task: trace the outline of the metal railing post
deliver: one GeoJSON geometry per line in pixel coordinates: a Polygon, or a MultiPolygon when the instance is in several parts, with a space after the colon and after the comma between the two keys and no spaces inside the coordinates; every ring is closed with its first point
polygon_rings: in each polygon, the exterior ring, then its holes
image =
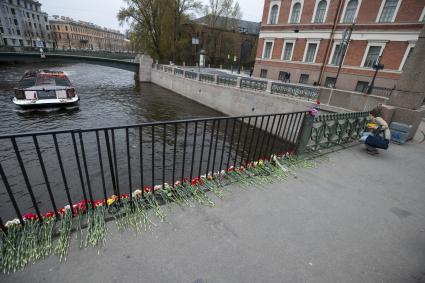
{"type": "Polygon", "coordinates": [[[308,114],[307,113],[304,117],[300,130],[300,134],[299,134],[297,143],[296,144],[296,154],[298,155],[302,155],[305,153],[308,143],[310,139],[314,121],[314,117],[308,114]]]}

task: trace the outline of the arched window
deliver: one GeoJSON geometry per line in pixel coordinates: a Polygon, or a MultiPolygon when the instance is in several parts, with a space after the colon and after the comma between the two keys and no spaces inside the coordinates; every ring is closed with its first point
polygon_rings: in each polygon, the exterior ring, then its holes
{"type": "Polygon", "coordinates": [[[269,24],[277,24],[277,20],[279,7],[277,4],[273,6],[270,12],[269,24]]]}
{"type": "Polygon", "coordinates": [[[300,17],[301,7],[301,3],[298,2],[293,5],[292,12],[290,20],[290,23],[299,23],[300,17]]]}
{"type": "Polygon", "coordinates": [[[350,0],[347,5],[345,13],[343,20],[343,23],[352,23],[354,22],[357,9],[358,5],[358,0],[350,0]]]}
{"type": "Polygon", "coordinates": [[[327,7],[327,1],[323,0],[322,0],[318,3],[315,16],[314,23],[323,23],[325,20],[325,15],[327,7]]]}

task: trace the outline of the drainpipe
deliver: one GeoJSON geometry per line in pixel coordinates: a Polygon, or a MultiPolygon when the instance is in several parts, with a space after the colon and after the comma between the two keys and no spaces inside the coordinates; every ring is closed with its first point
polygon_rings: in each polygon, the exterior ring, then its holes
{"type": "Polygon", "coordinates": [[[324,59],[323,63],[322,63],[319,75],[318,84],[320,87],[322,79],[325,66],[329,60],[330,53],[331,51],[331,47],[334,41],[334,34],[338,23],[338,19],[341,13],[342,8],[343,0],[339,0],[338,3],[337,14],[336,12],[333,22],[333,26],[330,35],[329,41],[327,45],[324,59]]]}

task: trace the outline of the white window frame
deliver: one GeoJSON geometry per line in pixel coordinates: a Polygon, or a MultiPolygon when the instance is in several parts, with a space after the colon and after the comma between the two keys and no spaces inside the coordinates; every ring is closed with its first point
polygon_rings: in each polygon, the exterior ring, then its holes
{"type": "MultiPolygon", "coordinates": [[[[376,19],[376,23],[380,23],[379,20],[381,16],[384,6],[387,0],[382,0],[380,8],[376,19]]],[[[394,22],[397,15],[400,7],[403,0],[399,0],[395,11],[393,17],[390,22],[394,22]]]]}
{"type": "Polygon", "coordinates": [[[273,54],[274,44],[275,40],[273,39],[266,39],[268,40],[264,40],[264,44],[263,48],[262,59],[269,60],[271,60],[273,58],[273,54]],[[270,43],[271,42],[272,44],[270,56],[270,58],[265,58],[265,54],[267,43],[270,43]]]}
{"type": "MultiPolygon", "coordinates": [[[[332,64],[333,59],[336,48],[337,45],[341,45],[342,43],[342,41],[340,40],[335,40],[333,44],[333,45],[330,58],[329,57],[328,65],[335,66],[337,66],[332,64]]],[[[345,61],[345,56],[344,59],[345,61]]],[[[348,51],[348,48],[347,49],[348,51]]]]}
{"type": "Polygon", "coordinates": [[[292,23],[293,24],[297,24],[301,22],[302,14],[303,12],[304,0],[292,0],[289,13],[288,22],[288,23],[292,24],[291,23],[292,12],[293,8],[296,3],[300,3],[301,5],[299,19],[297,23],[292,23]]]}
{"type": "Polygon", "coordinates": [[[384,50],[386,46],[387,41],[383,42],[378,42],[374,41],[376,42],[368,42],[360,67],[368,69],[372,69],[368,67],[364,67],[365,61],[369,52],[370,47],[373,46],[380,46],[381,48],[379,55],[380,56],[382,56],[384,50]]]}
{"type": "Polygon", "coordinates": [[[407,47],[401,63],[399,69],[399,71],[402,71],[407,59],[409,53],[411,49],[415,47],[416,43],[417,42],[409,42],[408,46],[407,47]]]}
{"type": "MultiPolygon", "coordinates": [[[[340,19],[340,23],[343,23],[343,19],[345,18],[345,14],[347,9],[348,4],[350,0],[345,0],[343,11],[342,15],[340,19]]],[[[358,0],[358,4],[354,17],[354,23],[356,22],[357,18],[362,2],[362,0],[358,0]]]]}
{"type": "MultiPolygon", "coordinates": [[[[316,0],[315,5],[314,12],[313,10],[313,15],[311,21],[311,23],[315,23],[314,21],[315,19],[318,5],[321,0],[316,0]]],[[[329,2],[332,0],[326,0],[327,3],[325,12],[324,17],[324,21],[321,23],[326,23],[327,14],[329,9],[329,2]]]]}
{"type": "Polygon", "coordinates": [[[281,56],[281,60],[284,61],[292,61],[293,55],[293,54],[295,47],[296,40],[294,39],[284,39],[284,42],[281,56]],[[292,43],[293,44],[290,56],[290,59],[288,60],[284,60],[284,55],[286,47],[287,42],[288,43],[292,43]]]}
{"type": "Polygon", "coordinates": [[[304,52],[303,61],[301,62],[312,64],[316,63],[317,55],[318,51],[320,47],[320,39],[310,39],[306,41],[306,44],[304,52]],[[313,61],[314,62],[307,62],[305,61],[309,45],[309,44],[313,44],[311,43],[316,43],[317,45],[314,56],[313,61]]]}
{"type": "Polygon", "coordinates": [[[281,5],[281,1],[279,0],[274,0],[270,2],[270,4],[268,16],[267,24],[271,25],[270,19],[271,21],[271,15],[272,7],[276,5],[278,6],[277,19],[276,24],[278,24],[279,20],[280,11],[281,5]]]}
{"type": "Polygon", "coordinates": [[[425,18],[425,5],[420,16],[419,21],[420,22],[422,23],[424,18],[425,18]]]}

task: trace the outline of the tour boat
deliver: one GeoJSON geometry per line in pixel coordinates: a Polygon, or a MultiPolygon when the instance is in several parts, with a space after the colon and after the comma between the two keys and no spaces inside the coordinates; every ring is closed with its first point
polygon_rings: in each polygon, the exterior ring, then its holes
{"type": "Polygon", "coordinates": [[[24,109],[50,107],[64,107],[77,106],[79,102],[79,98],[76,93],[74,88],[65,73],[60,71],[41,70],[43,71],[32,71],[26,72],[15,88],[15,96],[12,101],[16,105],[24,109]]]}

